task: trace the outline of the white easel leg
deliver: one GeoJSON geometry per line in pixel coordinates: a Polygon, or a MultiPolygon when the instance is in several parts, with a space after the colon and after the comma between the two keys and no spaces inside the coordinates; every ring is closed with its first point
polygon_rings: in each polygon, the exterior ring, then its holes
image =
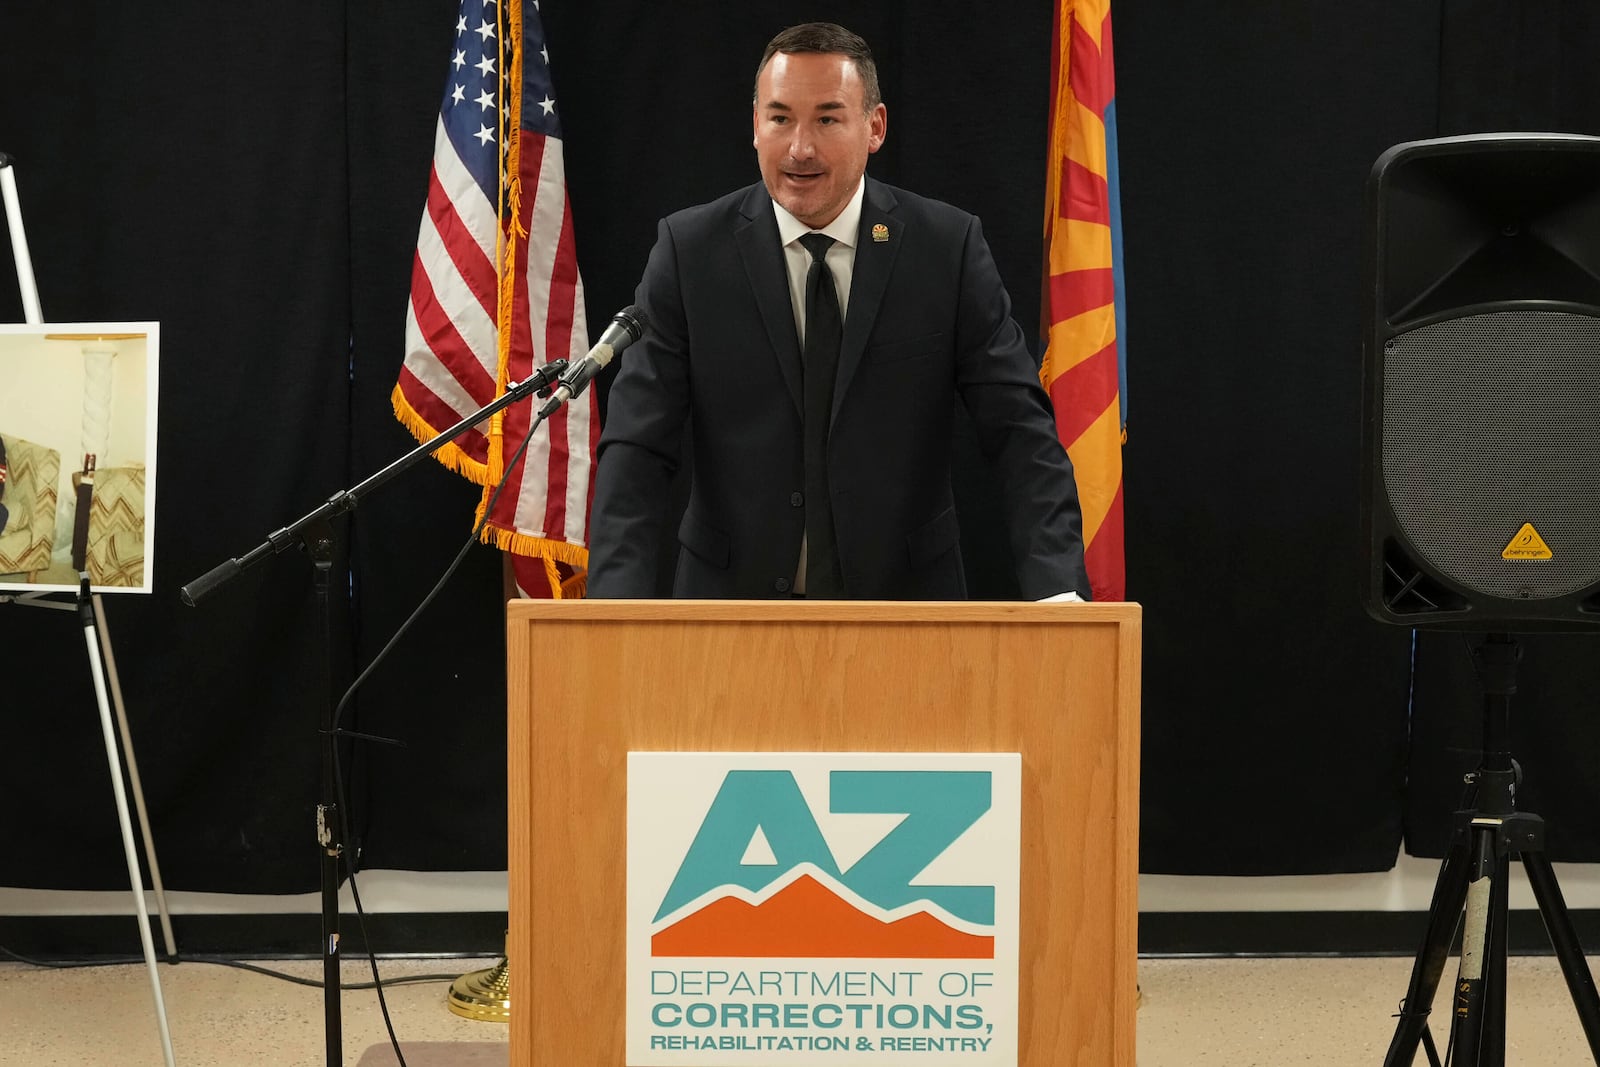
{"type": "Polygon", "coordinates": [[[21,224],[20,203],[14,174],[8,158],[0,158],[0,198],[4,202],[26,322],[36,324],[42,323],[42,312],[24,230],[21,224]]]}
{"type": "Polygon", "coordinates": [[[161,923],[167,955],[174,958],[177,954],[176,942],[150,826],[130,729],[121,690],[117,667],[107,624],[102,596],[97,593],[92,598],[109,688],[116,715],[136,811],[140,827],[158,913],[161,923]]]}
{"type": "Polygon", "coordinates": [[[175,1063],[153,943],[132,827],[105,683],[96,637],[86,623],[84,632],[99,709],[103,735],[119,817],[129,875],[139,921],[140,938],[153,992],[161,1039],[167,1067],[174,1067],[175,1063]]]}

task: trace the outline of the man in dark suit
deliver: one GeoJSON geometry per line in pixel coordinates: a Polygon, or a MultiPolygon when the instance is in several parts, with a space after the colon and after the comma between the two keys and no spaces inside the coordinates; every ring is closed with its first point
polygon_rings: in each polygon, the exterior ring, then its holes
{"type": "Polygon", "coordinates": [[[598,458],[588,589],[591,597],[649,597],[657,594],[659,545],[670,510],[670,487],[688,418],[693,461],[690,497],[679,528],[674,596],[700,598],[965,599],[950,473],[950,441],[956,396],[969,411],[985,453],[1002,480],[1020,590],[1027,599],[1088,598],[1076,489],[1038,375],[975,217],[864,177],[867,156],[882,146],[888,122],[869,49],[857,35],[828,23],[787,29],[770,42],[758,70],[752,125],[763,182],[663,219],[637,294],[650,326],[614,380],[598,458]]]}

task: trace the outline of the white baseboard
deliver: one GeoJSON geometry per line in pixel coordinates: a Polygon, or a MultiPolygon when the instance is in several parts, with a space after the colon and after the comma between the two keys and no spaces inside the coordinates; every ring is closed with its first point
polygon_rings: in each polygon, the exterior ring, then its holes
{"type": "MultiPolygon", "coordinates": [[[[1239,877],[1141,875],[1138,882],[1141,912],[1355,911],[1427,911],[1440,862],[1403,856],[1395,868],[1381,874],[1239,877]]],[[[357,876],[364,909],[376,913],[498,912],[507,910],[507,872],[426,872],[371,870],[357,876]]],[[[0,887],[0,915],[98,915],[133,912],[130,893],[39,890],[0,887]]],[[[292,914],[320,912],[319,894],[259,895],[167,891],[167,904],[171,914],[292,914]]],[[[1557,864],[1554,871],[1569,909],[1600,909],[1600,864],[1557,864]]],[[[1510,904],[1519,909],[1536,907],[1525,877],[1518,871],[1512,875],[1510,904]]],[[[348,884],[341,891],[343,910],[354,911],[348,884]]],[[[146,893],[150,908],[154,910],[153,894],[146,893]]]]}
{"type": "MultiPolygon", "coordinates": [[[[379,913],[500,912],[507,911],[508,872],[429,872],[370,870],[361,872],[356,879],[364,910],[379,913]]],[[[135,912],[131,891],[58,891],[0,887],[0,915],[99,915],[135,912]]],[[[321,913],[319,893],[276,895],[231,894],[167,890],[165,895],[170,914],[276,914],[321,913]]],[[[341,911],[353,912],[355,907],[348,883],[341,888],[341,911]]],[[[147,905],[153,914],[156,908],[153,892],[146,891],[147,905]]]]}
{"type": "MultiPolygon", "coordinates": [[[[1359,911],[1428,911],[1441,862],[1402,855],[1395,868],[1382,873],[1338,875],[1240,877],[1201,877],[1142,874],[1139,879],[1139,905],[1142,912],[1359,911]]],[[[1569,910],[1600,908],[1600,864],[1554,864],[1554,872],[1569,910]]],[[[1513,864],[1509,904],[1514,909],[1533,909],[1537,905],[1519,864],[1513,864]]]]}

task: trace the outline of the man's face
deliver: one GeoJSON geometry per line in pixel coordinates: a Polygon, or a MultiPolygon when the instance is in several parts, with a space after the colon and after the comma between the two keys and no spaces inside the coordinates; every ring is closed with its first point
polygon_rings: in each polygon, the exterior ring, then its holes
{"type": "Polygon", "coordinates": [[[880,102],[868,113],[864,106],[864,88],[853,62],[841,54],[775,53],[759,74],[753,120],[755,146],[764,183],[773,199],[806,225],[818,230],[834,220],[855,192],[865,168],[867,156],[882,145],[886,131],[886,107],[880,102]]]}

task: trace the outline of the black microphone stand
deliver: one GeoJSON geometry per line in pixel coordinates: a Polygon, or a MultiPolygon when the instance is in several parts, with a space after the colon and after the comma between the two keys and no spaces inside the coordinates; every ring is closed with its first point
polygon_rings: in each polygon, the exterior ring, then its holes
{"type": "MultiPolygon", "coordinates": [[[[181,588],[182,602],[192,607],[265,558],[294,546],[302,547],[313,561],[315,598],[320,618],[322,656],[318,677],[322,687],[320,800],[316,817],[316,840],[321,853],[320,875],[326,1062],[331,1067],[342,1064],[342,1028],[340,998],[339,869],[345,843],[341,841],[335,770],[337,746],[331,655],[332,628],[330,591],[335,542],[331,518],[355,509],[361,499],[478,423],[515,402],[535,393],[547,398],[569,362],[559,358],[541,367],[522,383],[512,383],[501,396],[351,488],[337,492],[315,510],[274,533],[244,556],[230,559],[181,588]]],[[[348,736],[389,743],[391,739],[341,730],[348,736]]]]}

